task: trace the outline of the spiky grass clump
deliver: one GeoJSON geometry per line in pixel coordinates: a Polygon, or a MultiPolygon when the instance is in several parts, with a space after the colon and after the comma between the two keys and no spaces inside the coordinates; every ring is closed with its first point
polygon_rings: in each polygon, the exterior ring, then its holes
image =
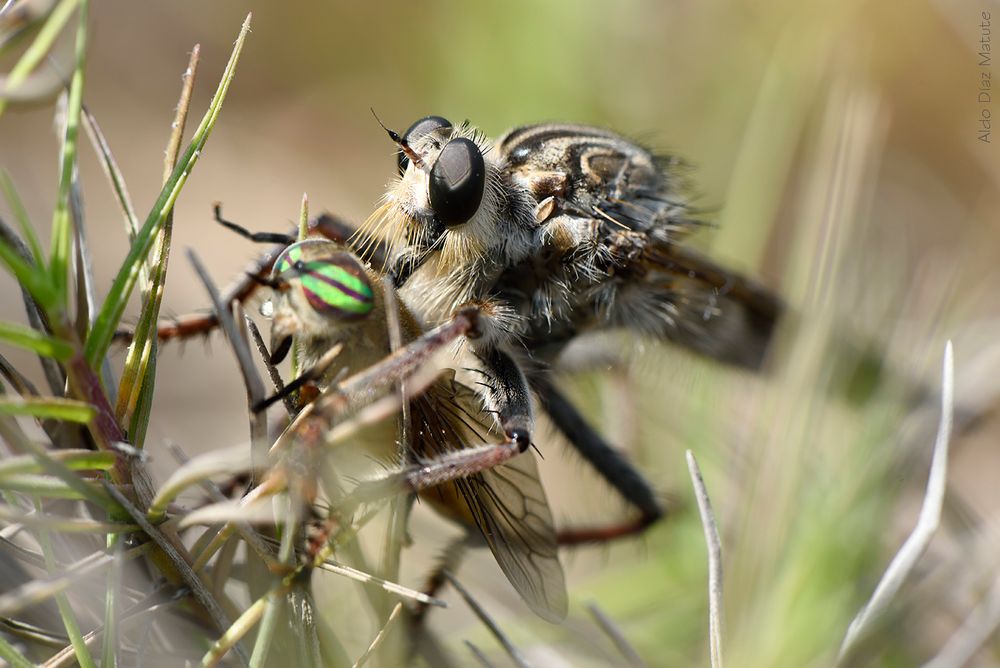
{"type": "Polygon", "coordinates": [[[85,111],[83,97],[87,43],[88,0],[65,0],[44,17],[10,11],[4,18],[5,46],[34,37],[7,79],[12,89],[28,80],[75,9],[77,18],[75,66],[59,119],[62,129],[59,178],[49,253],[44,253],[9,177],[3,173],[3,187],[24,238],[3,224],[0,260],[22,286],[31,329],[6,323],[0,329],[3,341],[37,353],[46,372],[47,391],[40,391],[7,360],[0,360],[9,393],[0,400],[0,428],[7,451],[1,472],[5,585],[0,605],[5,631],[0,637],[0,655],[12,665],[115,664],[141,652],[143,626],[178,605],[168,595],[180,585],[198,602],[186,623],[172,625],[176,634],[187,625],[200,629],[204,644],[230,627],[235,616],[222,595],[224,583],[195,572],[183,542],[169,520],[155,527],[146,514],[155,493],[144,465],[143,448],[155,380],[156,327],[170,247],[172,209],[215,124],[250,27],[247,17],[217,91],[185,151],[180,152],[197,54],[195,49],[168,147],[162,191],[143,222],[136,218],[122,178],[94,119],[85,111]],[[131,245],[108,294],[100,302],[94,293],[76,173],[80,125],[87,126],[123,210],[131,245]],[[143,292],[143,307],[119,382],[114,381],[107,353],[135,286],[143,292]],[[144,556],[146,569],[134,564],[144,556]]]}

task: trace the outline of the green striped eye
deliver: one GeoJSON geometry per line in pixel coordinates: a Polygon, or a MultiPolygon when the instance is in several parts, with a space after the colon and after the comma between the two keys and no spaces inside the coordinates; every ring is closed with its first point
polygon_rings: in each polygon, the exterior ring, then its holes
{"type": "Polygon", "coordinates": [[[357,320],[366,317],[374,308],[375,304],[372,286],[364,269],[356,257],[347,252],[337,251],[322,254],[305,252],[312,243],[308,241],[294,244],[284,251],[274,264],[274,275],[299,284],[310,306],[320,314],[343,320],[357,320]]]}

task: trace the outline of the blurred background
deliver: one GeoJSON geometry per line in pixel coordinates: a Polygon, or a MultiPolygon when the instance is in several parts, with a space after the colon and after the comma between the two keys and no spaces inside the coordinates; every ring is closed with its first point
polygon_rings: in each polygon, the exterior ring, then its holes
{"type": "MultiPolygon", "coordinates": [[[[911,382],[937,387],[944,339],[955,338],[959,395],[988,414],[954,446],[949,491],[965,519],[949,536],[991,535],[982,527],[1000,506],[998,432],[987,411],[1000,364],[993,349],[1000,331],[1000,153],[997,133],[983,141],[982,112],[1000,113],[1000,101],[981,103],[981,47],[983,11],[1000,18],[1000,5],[984,1],[846,2],[631,0],[616,3],[542,2],[149,2],[103,0],[92,5],[85,103],[101,124],[142,218],[160,190],[163,149],[190,49],[202,45],[191,118],[201,117],[245,14],[254,11],[251,33],[219,122],[176,206],[171,274],[163,312],[181,315],[208,302],[182,251],[196,249],[220,285],[235,277],[260,249],[213,224],[211,204],[221,201],[226,217],[254,230],[285,231],[296,218],[303,192],[313,213],[329,210],[358,223],[373,209],[395,169],[394,149],[368,110],[399,131],[427,113],[473,122],[493,138],[514,125],[553,120],[603,125],[689,161],[702,205],[717,225],[694,241],[726,266],[758,277],[788,299],[802,316],[766,379],[747,377],[650,342],[620,339],[637,362],[622,372],[567,377],[567,386],[610,439],[625,446],[676,511],[673,517],[640,540],[565,554],[574,605],[568,630],[539,629],[502,580],[487,553],[460,571],[473,582],[482,571],[501,618],[509,619],[544,665],[614,665],[614,650],[580,644],[588,622],[579,602],[594,599],[613,614],[652,666],[704,661],[704,548],[682,453],[691,448],[701,459],[727,543],[728,626],[738,665],[829,665],[848,619],[834,614],[802,629],[786,616],[812,600],[856,610],[916,515],[937,417],[914,423],[912,406],[873,399],[859,406],[832,399],[824,389],[835,375],[822,352],[840,335],[872,341],[911,382]],[[786,582],[798,527],[812,523],[800,492],[838,475],[828,458],[844,463],[843,480],[863,480],[867,465],[878,471],[879,509],[814,500],[830,524],[813,523],[847,543],[872,540],[856,574],[828,552],[798,584],[786,582]],[[794,634],[815,637],[801,653],[778,651],[773,644],[794,634]],[[905,466],[870,462],[906,448],[905,466]],[[881,519],[867,534],[856,526],[857,512],[881,519]],[[824,595],[807,595],[816,578],[832,583],[824,595]]],[[[236,444],[247,438],[244,391],[229,349],[215,337],[162,348],[149,449],[160,477],[174,465],[161,444],[171,440],[190,453],[236,444]]],[[[50,98],[8,109],[0,120],[0,156],[42,235],[49,225],[57,182],[57,141],[50,98]]],[[[543,429],[544,475],[559,524],[618,518],[628,509],[543,429]]],[[[98,290],[106,290],[126,250],[123,220],[91,147],[83,142],[80,169],[98,290]]],[[[984,575],[939,603],[938,615],[899,617],[898,644],[877,665],[913,665],[934,655],[992,582],[984,575]]],[[[0,275],[0,315],[23,320],[16,283],[0,275]]],[[[483,636],[457,601],[436,628],[483,636]]],[[[418,538],[410,585],[439,544],[418,538]]],[[[72,30],[50,64],[71,71],[72,30]]],[[[942,558],[966,543],[941,541],[942,558]]],[[[985,666],[1000,663],[988,650],[976,656],[985,666]]]]}

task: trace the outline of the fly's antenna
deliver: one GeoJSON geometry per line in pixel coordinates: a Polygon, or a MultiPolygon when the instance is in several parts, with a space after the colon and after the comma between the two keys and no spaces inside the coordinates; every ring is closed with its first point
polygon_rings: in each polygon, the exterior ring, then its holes
{"type": "Polygon", "coordinates": [[[423,167],[423,162],[419,155],[411,148],[404,138],[394,131],[385,126],[379,118],[373,108],[369,109],[380,126],[385,130],[392,141],[399,146],[406,157],[417,167],[423,167]]]}

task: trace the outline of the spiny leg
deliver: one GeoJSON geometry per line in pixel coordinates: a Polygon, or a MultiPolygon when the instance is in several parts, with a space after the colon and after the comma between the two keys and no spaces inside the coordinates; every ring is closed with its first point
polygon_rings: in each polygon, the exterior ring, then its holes
{"type": "MultiPolygon", "coordinates": [[[[349,514],[357,506],[401,493],[414,493],[499,466],[530,448],[530,406],[525,382],[523,390],[497,387],[497,394],[505,398],[503,415],[513,416],[507,423],[521,425],[507,432],[508,440],[499,444],[489,444],[447,452],[432,459],[425,460],[378,479],[360,484],[344,504],[345,514],[349,514]]],[[[475,307],[468,307],[459,311],[450,321],[419,337],[381,362],[346,379],[329,390],[312,405],[309,412],[314,416],[327,415],[343,415],[355,398],[392,390],[399,381],[412,375],[435,353],[450,342],[463,335],[474,339],[478,333],[479,310],[475,307]]],[[[519,368],[506,369],[523,381],[524,377],[519,368]]],[[[506,355],[497,351],[511,366],[514,362],[506,355]]]]}
{"type": "MultiPolygon", "coordinates": [[[[450,321],[422,335],[377,363],[335,383],[300,414],[299,420],[321,421],[325,428],[337,427],[343,429],[351,423],[340,424],[339,420],[353,408],[371,404],[370,398],[394,390],[398,383],[411,377],[439,350],[461,336],[474,337],[478,336],[479,310],[473,306],[458,311],[450,321]]],[[[311,368],[304,371],[302,375],[308,378],[322,375],[322,369],[327,368],[333,363],[339,351],[335,348],[325,355],[311,368]]],[[[262,405],[275,402],[273,398],[263,400],[262,405]]],[[[297,384],[300,379],[295,379],[285,386],[297,384]]]]}
{"type": "Polygon", "coordinates": [[[500,466],[527,449],[512,441],[492,445],[486,445],[449,452],[432,459],[378,479],[361,483],[351,494],[345,506],[351,508],[402,493],[415,493],[500,466]]]}
{"type": "Polygon", "coordinates": [[[559,544],[564,545],[574,545],[593,542],[603,542],[640,533],[664,516],[665,511],[651,486],[625,456],[609,444],[587,424],[586,420],[548,378],[540,373],[531,377],[531,384],[542,407],[572,447],[627,501],[639,510],[640,516],[634,520],[617,525],[561,530],[559,534],[559,544]]]}
{"type": "Polygon", "coordinates": [[[496,413],[501,426],[509,439],[525,449],[530,446],[533,423],[530,393],[525,375],[519,366],[510,355],[494,346],[473,346],[473,352],[483,365],[480,371],[484,379],[479,384],[487,406],[496,413]]]}

